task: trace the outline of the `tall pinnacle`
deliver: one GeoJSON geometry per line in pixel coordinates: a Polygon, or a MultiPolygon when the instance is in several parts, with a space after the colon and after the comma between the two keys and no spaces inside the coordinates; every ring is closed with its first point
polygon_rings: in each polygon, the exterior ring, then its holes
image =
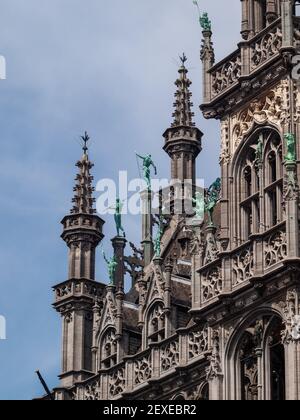
{"type": "Polygon", "coordinates": [[[189,89],[192,83],[187,76],[188,71],[185,66],[185,62],[188,61],[184,53],[180,59],[182,64],[179,70],[179,77],[174,84],[178,87],[175,95],[176,100],[174,104],[175,110],[173,114],[174,120],[171,127],[177,127],[181,126],[194,127],[195,125],[193,121],[194,114],[191,109],[192,109],[193,104],[191,101],[191,97],[192,95],[189,89]]]}
{"type": "Polygon", "coordinates": [[[195,160],[201,150],[201,141],[203,134],[195,125],[193,121],[194,114],[192,111],[192,107],[190,87],[192,83],[187,76],[188,71],[185,65],[187,59],[184,53],[181,59],[181,65],[179,69],[179,76],[175,83],[177,87],[175,95],[174,111],[173,115],[174,119],[171,127],[166,130],[163,135],[165,142],[164,149],[171,159],[171,180],[180,180],[183,184],[187,179],[194,186],[196,182],[196,165],[195,160]]]}
{"type": "Polygon", "coordinates": [[[93,196],[94,187],[92,185],[93,178],[90,174],[90,170],[95,166],[90,162],[88,155],[88,148],[87,144],[90,139],[86,131],[85,135],[81,137],[83,142],[83,154],[82,159],[78,161],[76,165],[79,169],[79,172],[75,178],[76,184],[74,188],[75,195],[72,201],[74,204],[70,214],[93,214],[96,212],[94,208],[94,204],[95,200],[93,196]]]}

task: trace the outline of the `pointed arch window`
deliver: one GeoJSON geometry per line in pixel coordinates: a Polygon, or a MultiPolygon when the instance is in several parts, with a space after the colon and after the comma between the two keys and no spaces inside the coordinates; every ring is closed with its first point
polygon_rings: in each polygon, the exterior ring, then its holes
{"type": "Polygon", "coordinates": [[[283,217],[282,208],[282,203],[283,199],[282,195],[283,189],[283,174],[282,143],[280,137],[277,133],[272,132],[266,134],[266,146],[264,164],[264,175],[265,183],[264,187],[265,205],[265,222],[267,229],[272,227],[281,222],[283,217]]]}
{"type": "Polygon", "coordinates": [[[247,150],[247,154],[243,160],[241,167],[240,182],[240,201],[241,223],[241,231],[240,233],[243,240],[247,240],[251,234],[257,233],[259,230],[260,218],[259,195],[260,182],[257,169],[255,147],[253,146],[247,150]]]}
{"type": "Polygon", "coordinates": [[[269,375],[270,387],[270,400],[280,401],[285,400],[285,353],[284,346],[282,343],[281,333],[283,329],[282,321],[278,318],[274,318],[271,323],[269,328],[268,335],[268,345],[270,369],[269,375]]]}
{"type": "Polygon", "coordinates": [[[236,369],[237,381],[240,385],[235,398],[246,401],[267,400],[285,400],[285,350],[281,338],[281,332],[284,327],[282,319],[275,315],[265,315],[260,317],[245,328],[243,333],[240,337],[237,348],[237,359],[234,360],[234,368],[236,369]]]}
{"type": "Polygon", "coordinates": [[[115,329],[111,328],[103,335],[101,343],[101,366],[103,369],[107,369],[112,367],[116,365],[117,363],[117,344],[116,333],[115,329]]]}
{"type": "Polygon", "coordinates": [[[151,343],[159,342],[165,339],[165,315],[163,305],[162,303],[156,303],[152,308],[149,313],[148,316],[148,344],[151,343]]]}
{"type": "Polygon", "coordinates": [[[258,360],[256,352],[256,347],[254,341],[253,335],[246,331],[242,339],[242,344],[240,350],[240,355],[241,383],[241,400],[252,401],[258,400],[258,360]]]}
{"type": "Polygon", "coordinates": [[[242,243],[248,240],[251,235],[273,227],[282,221],[284,216],[282,207],[283,195],[283,169],[282,146],[281,136],[274,130],[265,128],[260,131],[255,133],[249,141],[247,146],[243,151],[243,157],[239,165],[238,174],[238,198],[240,210],[239,211],[239,226],[237,234],[238,242],[242,243]]]}

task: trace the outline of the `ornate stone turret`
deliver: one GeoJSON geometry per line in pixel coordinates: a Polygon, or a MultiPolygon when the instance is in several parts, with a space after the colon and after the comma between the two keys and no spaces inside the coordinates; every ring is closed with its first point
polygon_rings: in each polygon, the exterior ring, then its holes
{"type": "Polygon", "coordinates": [[[188,71],[185,65],[186,59],[185,55],[181,58],[182,64],[179,70],[179,77],[175,83],[177,90],[175,94],[175,102],[174,104],[175,110],[173,114],[174,119],[171,127],[167,129],[163,135],[165,139],[165,144],[164,149],[171,159],[171,176],[172,180],[177,180],[183,185],[187,180],[194,186],[196,182],[196,165],[195,160],[201,150],[201,141],[203,134],[195,125],[193,121],[193,117],[191,97],[192,95],[189,89],[192,83],[187,77],[188,71]]]}
{"type": "Polygon", "coordinates": [[[83,278],[95,280],[95,253],[96,247],[103,238],[102,229],[104,222],[102,219],[95,215],[94,204],[94,199],[92,196],[94,189],[92,186],[93,177],[89,174],[93,166],[89,159],[86,146],[84,148],[84,153],[81,159],[76,165],[80,170],[76,178],[76,184],[74,188],[75,195],[72,201],[74,204],[70,214],[63,219],[62,223],[64,227],[62,238],[67,244],[70,250],[69,255],[69,278],[83,278]]]}
{"type": "Polygon", "coordinates": [[[89,174],[93,165],[89,160],[87,144],[89,139],[86,133],[84,139],[83,157],[76,163],[79,170],[74,188],[75,194],[73,201],[74,205],[70,213],[62,220],[63,228],[62,238],[67,244],[69,248],[69,266],[68,281],[55,286],[56,298],[54,306],[63,317],[63,343],[62,386],[72,386],[74,382],[84,379],[91,375],[92,367],[92,355],[91,351],[93,335],[92,329],[93,325],[93,309],[95,298],[102,296],[104,286],[95,282],[95,256],[96,248],[103,237],[102,229],[104,222],[101,218],[95,215],[92,183],[93,177],[89,174]]]}

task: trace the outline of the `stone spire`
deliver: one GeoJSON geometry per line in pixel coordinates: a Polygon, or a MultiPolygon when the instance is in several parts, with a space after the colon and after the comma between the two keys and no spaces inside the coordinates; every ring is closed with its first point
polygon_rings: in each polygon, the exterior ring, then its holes
{"type": "Polygon", "coordinates": [[[192,83],[187,76],[188,71],[185,65],[187,59],[184,53],[181,61],[181,65],[179,69],[179,76],[175,83],[177,89],[175,95],[175,102],[174,104],[175,110],[173,114],[174,119],[173,122],[163,135],[165,139],[164,149],[171,159],[171,179],[181,184],[179,188],[183,185],[188,183],[193,186],[196,184],[196,158],[201,150],[201,141],[203,134],[195,125],[193,121],[193,117],[191,97],[190,87],[192,83]]]}
{"type": "Polygon", "coordinates": [[[182,58],[181,57],[182,64],[179,70],[179,77],[174,84],[177,86],[177,90],[175,94],[176,99],[174,104],[175,110],[173,114],[174,120],[171,127],[181,127],[179,126],[195,127],[195,123],[193,121],[194,114],[192,111],[193,102],[192,104],[191,99],[192,94],[189,89],[192,83],[187,77],[188,71],[185,66],[186,58],[184,54],[182,58]]]}
{"type": "Polygon", "coordinates": [[[63,229],[62,238],[66,243],[69,249],[68,262],[68,280],[54,287],[56,299],[54,305],[55,309],[62,315],[63,331],[62,345],[63,357],[61,383],[62,387],[70,387],[77,381],[84,380],[94,374],[92,370],[93,320],[93,309],[96,298],[102,298],[105,286],[95,281],[95,269],[96,249],[103,236],[102,232],[104,221],[95,214],[92,182],[93,178],[90,173],[93,164],[89,161],[87,144],[89,139],[87,132],[82,138],[84,143],[82,159],[77,163],[79,172],[76,178],[75,195],[73,199],[74,206],[70,213],[62,219],[63,229]]]}
{"type": "Polygon", "coordinates": [[[72,201],[74,204],[70,214],[93,214],[96,212],[94,208],[94,204],[95,200],[92,195],[94,191],[94,187],[92,185],[93,177],[89,174],[94,165],[90,162],[88,154],[88,149],[87,144],[89,140],[89,136],[86,132],[82,139],[84,141],[83,154],[82,158],[78,161],[76,165],[79,169],[79,172],[75,180],[76,184],[74,188],[75,195],[72,201]]]}

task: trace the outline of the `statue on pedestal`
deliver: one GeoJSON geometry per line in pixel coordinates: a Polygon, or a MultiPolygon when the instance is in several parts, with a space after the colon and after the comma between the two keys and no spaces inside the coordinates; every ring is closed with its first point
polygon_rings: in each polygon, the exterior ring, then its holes
{"type": "Polygon", "coordinates": [[[115,256],[114,256],[110,259],[107,258],[103,250],[102,253],[102,254],[105,261],[107,265],[109,276],[110,281],[110,285],[115,285],[115,275],[118,264],[115,256]]]}
{"type": "Polygon", "coordinates": [[[152,155],[148,154],[144,157],[138,154],[135,155],[142,160],[143,170],[143,175],[147,185],[148,191],[151,191],[151,168],[152,166],[155,172],[155,177],[157,174],[157,169],[152,159],[152,155]]]}
{"type": "Polygon", "coordinates": [[[117,234],[118,237],[120,237],[120,232],[122,232],[125,239],[126,236],[125,231],[122,225],[122,211],[123,205],[120,199],[118,197],[116,200],[116,205],[114,209],[115,211],[114,218],[116,226],[117,234]]]}
{"type": "Polygon", "coordinates": [[[207,191],[205,201],[205,210],[208,214],[209,218],[209,224],[213,226],[213,213],[216,206],[220,198],[221,188],[221,179],[217,177],[217,180],[211,185],[207,191]]]}

